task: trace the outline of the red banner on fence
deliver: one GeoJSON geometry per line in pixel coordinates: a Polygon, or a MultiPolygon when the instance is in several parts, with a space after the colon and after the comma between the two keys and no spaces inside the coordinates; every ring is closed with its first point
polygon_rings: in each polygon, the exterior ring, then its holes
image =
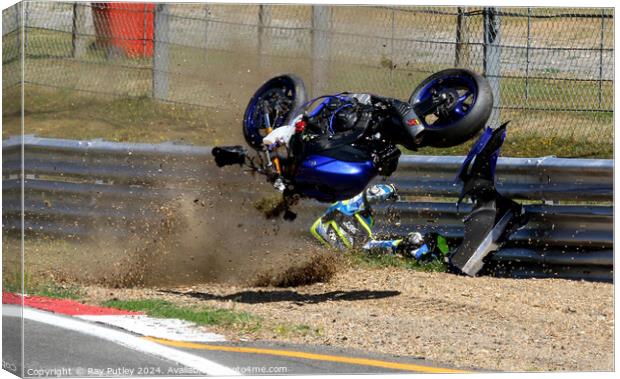
{"type": "Polygon", "coordinates": [[[142,57],[153,57],[154,15],[155,5],[151,3],[92,3],[93,18],[96,34],[96,38],[98,47],[106,48],[133,58],[142,57]]]}

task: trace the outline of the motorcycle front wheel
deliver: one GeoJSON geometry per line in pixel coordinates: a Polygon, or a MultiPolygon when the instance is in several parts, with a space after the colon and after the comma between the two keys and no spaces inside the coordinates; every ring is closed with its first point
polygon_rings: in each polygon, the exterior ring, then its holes
{"type": "Polygon", "coordinates": [[[259,149],[262,147],[262,141],[269,131],[286,124],[290,122],[294,116],[293,112],[306,102],[306,93],[303,81],[297,76],[291,74],[287,74],[272,78],[267,81],[254,93],[247,106],[244,114],[243,125],[243,134],[246,141],[252,148],[259,149]]]}
{"type": "Polygon", "coordinates": [[[409,102],[420,119],[424,126],[424,131],[420,134],[422,146],[441,147],[449,147],[458,145],[467,141],[480,131],[486,124],[491,113],[493,105],[493,96],[490,85],[484,77],[472,71],[464,69],[446,69],[438,72],[428,77],[418,85],[409,98],[409,102]]]}

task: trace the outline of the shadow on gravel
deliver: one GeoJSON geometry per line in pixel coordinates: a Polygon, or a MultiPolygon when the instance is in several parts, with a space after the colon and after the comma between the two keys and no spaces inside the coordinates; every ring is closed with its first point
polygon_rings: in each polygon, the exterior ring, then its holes
{"type": "Polygon", "coordinates": [[[277,302],[284,302],[288,301],[300,304],[314,304],[329,301],[350,301],[379,299],[401,295],[399,291],[372,291],[368,290],[352,291],[334,291],[318,294],[301,294],[295,291],[288,290],[282,291],[243,291],[224,296],[211,294],[204,292],[181,292],[169,290],[162,290],[161,292],[183,296],[187,296],[202,300],[232,301],[242,303],[253,304],[277,302]]]}

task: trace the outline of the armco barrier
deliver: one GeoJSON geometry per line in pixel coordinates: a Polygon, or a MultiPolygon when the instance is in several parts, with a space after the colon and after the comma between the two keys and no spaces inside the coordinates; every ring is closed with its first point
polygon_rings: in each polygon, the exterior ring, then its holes
{"type": "MultiPolygon", "coordinates": [[[[235,169],[223,172],[212,164],[210,148],[172,144],[133,144],[102,141],[77,141],[26,136],[3,140],[3,229],[8,232],[21,230],[21,199],[22,141],[24,158],[24,225],[27,233],[88,237],[98,233],[102,223],[111,227],[109,231],[121,235],[128,230],[123,225],[139,225],[141,220],[159,217],[157,204],[179,194],[197,192],[219,180],[233,189],[239,181],[247,181],[247,177],[235,169]]],[[[494,255],[494,260],[511,275],[557,276],[611,280],[613,267],[613,161],[597,159],[564,159],[546,157],[542,158],[500,158],[497,167],[497,186],[499,191],[512,198],[524,200],[529,223],[512,235],[510,243],[494,255]]],[[[463,231],[462,219],[471,209],[471,204],[462,204],[458,210],[454,203],[439,199],[457,197],[461,188],[454,183],[454,176],[464,157],[416,156],[401,157],[398,169],[391,179],[405,200],[378,207],[378,232],[403,234],[413,230],[436,230],[452,238],[461,238],[463,231]],[[390,213],[390,222],[380,222],[385,213],[390,213]]],[[[326,205],[305,200],[298,210],[314,216],[319,214],[326,205]]],[[[303,221],[298,221],[300,230],[307,228],[303,221]]]]}

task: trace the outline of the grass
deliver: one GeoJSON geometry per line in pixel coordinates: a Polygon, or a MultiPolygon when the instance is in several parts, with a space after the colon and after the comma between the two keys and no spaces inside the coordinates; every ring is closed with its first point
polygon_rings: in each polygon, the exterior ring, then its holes
{"type": "MultiPolygon", "coordinates": [[[[266,327],[263,322],[262,318],[247,312],[233,310],[194,306],[188,307],[179,306],[167,301],[159,299],[142,299],[124,300],[112,299],[100,303],[104,306],[131,311],[141,311],[152,317],[179,319],[195,323],[199,325],[214,326],[218,326],[236,330],[246,333],[251,333],[256,332],[266,327]]],[[[277,324],[269,327],[271,331],[280,336],[286,337],[292,335],[306,336],[307,335],[320,335],[320,330],[304,324],[296,324],[292,325],[282,324],[277,324]]]]}
{"type": "MultiPolygon", "coordinates": [[[[61,284],[48,281],[35,283],[30,279],[30,275],[26,274],[24,277],[24,289],[26,294],[42,296],[53,298],[78,300],[83,297],[83,290],[78,286],[70,284],[61,284]]],[[[18,272],[11,273],[7,272],[3,272],[2,284],[4,292],[18,293],[22,293],[22,283],[21,276],[18,272]]]]}
{"type": "MultiPolygon", "coordinates": [[[[34,86],[27,86],[25,97],[25,133],[52,138],[85,139],[101,138],[112,141],[123,142],[143,142],[158,143],[166,141],[174,141],[197,144],[210,144],[219,139],[224,141],[229,133],[222,131],[217,132],[213,125],[221,124],[221,117],[209,109],[173,104],[162,104],[145,97],[122,99],[118,98],[86,96],[69,90],[55,90],[34,86]]],[[[3,116],[3,139],[19,133],[19,114],[5,112],[3,116]]]]}
{"type": "Polygon", "coordinates": [[[22,282],[21,273],[16,270],[9,272],[6,268],[6,264],[3,264],[2,281],[3,292],[20,293],[22,292],[22,282]]]}
{"type": "Polygon", "coordinates": [[[418,271],[431,272],[445,272],[447,268],[445,264],[441,261],[437,260],[426,263],[419,262],[414,259],[396,255],[382,254],[369,254],[366,252],[358,250],[352,250],[346,254],[348,258],[353,265],[372,268],[380,268],[391,267],[418,271]]]}
{"type": "Polygon", "coordinates": [[[154,317],[179,319],[193,322],[199,325],[213,325],[239,329],[250,332],[258,330],[262,327],[262,319],[247,312],[223,309],[191,307],[181,307],[164,300],[154,299],[130,300],[121,300],[113,299],[102,302],[103,306],[132,311],[143,311],[148,315],[154,317]]]}
{"type": "MultiPolygon", "coordinates": [[[[501,156],[508,157],[539,157],[553,155],[557,157],[574,158],[590,158],[613,159],[613,138],[609,137],[601,139],[600,143],[597,143],[579,138],[574,138],[563,136],[548,136],[536,134],[531,135],[514,131],[509,126],[507,136],[501,151],[501,156]]],[[[425,148],[417,152],[408,152],[410,153],[426,155],[466,155],[475,141],[475,139],[467,142],[461,145],[449,148],[425,148]]]]}
{"type": "Polygon", "coordinates": [[[83,297],[83,293],[82,289],[77,286],[71,285],[63,286],[56,284],[46,284],[48,285],[40,286],[34,290],[26,291],[30,294],[33,294],[43,296],[55,298],[72,299],[76,300],[83,297]]]}

